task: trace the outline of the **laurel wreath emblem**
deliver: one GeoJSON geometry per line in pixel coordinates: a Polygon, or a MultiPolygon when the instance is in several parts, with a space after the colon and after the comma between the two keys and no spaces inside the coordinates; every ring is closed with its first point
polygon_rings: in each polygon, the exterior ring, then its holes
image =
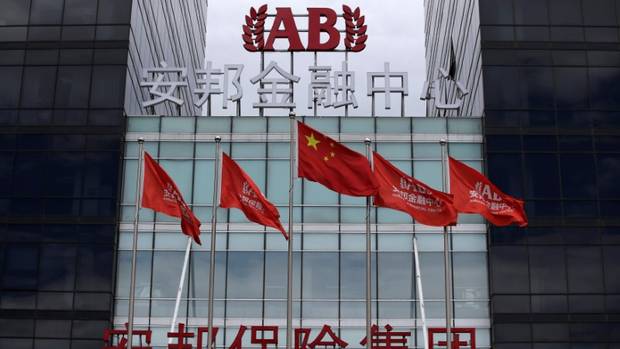
{"type": "Polygon", "coordinates": [[[353,11],[348,5],[343,5],[344,17],[346,25],[346,30],[345,45],[348,50],[355,52],[361,51],[366,47],[365,43],[368,37],[366,34],[367,27],[365,24],[365,16],[361,16],[360,8],[358,7],[353,11]]]}
{"type": "Polygon", "coordinates": [[[269,7],[265,4],[256,9],[251,6],[249,14],[245,16],[245,22],[247,23],[242,26],[243,31],[242,38],[244,42],[244,48],[251,52],[255,52],[264,48],[264,28],[265,20],[267,16],[266,12],[269,7]]]}

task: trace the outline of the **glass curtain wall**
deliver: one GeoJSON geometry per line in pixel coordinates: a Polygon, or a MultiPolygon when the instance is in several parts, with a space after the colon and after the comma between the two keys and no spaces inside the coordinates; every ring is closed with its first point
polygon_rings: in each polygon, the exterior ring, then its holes
{"type": "MultiPolygon", "coordinates": [[[[241,165],[279,210],[283,224],[288,221],[289,118],[169,117],[129,117],[124,169],[115,307],[115,325],[120,328],[127,320],[132,232],[137,161],[137,137],[146,137],[145,148],[173,178],[202,223],[202,246],[193,244],[188,278],[184,287],[179,320],[190,325],[190,329],[207,325],[207,308],[210,222],[213,190],[215,135],[223,136],[222,149],[241,165]]],[[[365,297],[365,252],[364,221],[365,199],[340,195],[315,183],[299,179],[295,181],[294,324],[313,328],[312,339],[323,324],[329,324],[354,349],[364,337],[365,297]]],[[[218,345],[229,347],[240,325],[280,325],[279,342],[284,346],[286,310],[286,241],[279,232],[248,222],[239,210],[220,209],[218,213],[215,300],[215,326],[219,326],[218,345]]],[[[372,208],[373,322],[412,332],[408,347],[423,347],[413,255],[413,235],[418,236],[423,284],[429,327],[444,327],[443,240],[441,229],[415,224],[408,215],[393,210],[372,208]]],[[[481,119],[324,117],[306,118],[305,122],[363,154],[365,136],[375,140],[373,148],[404,171],[441,190],[441,154],[439,140],[447,137],[451,155],[478,169],[482,168],[481,119]]],[[[140,221],[136,314],[136,327],[153,329],[155,346],[162,346],[171,320],[186,241],[176,220],[143,208],[140,221]]],[[[482,218],[472,215],[461,215],[458,226],[452,229],[455,324],[462,327],[476,327],[479,347],[489,347],[489,316],[486,227],[482,218]]],[[[243,347],[252,347],[246,332],[243,347]]]]}

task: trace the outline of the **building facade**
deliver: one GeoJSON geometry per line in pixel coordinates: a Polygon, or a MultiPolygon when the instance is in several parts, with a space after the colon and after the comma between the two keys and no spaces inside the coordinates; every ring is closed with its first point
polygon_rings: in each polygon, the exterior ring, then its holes
{"type": "MultiPolygon", "coordinates": [[[[179,18],[178,9],[192,7],[192,27],[204,27],[206,2],[202,1],[163,2],[112,0],[7,0],[0,3],[0,125],[0,175],[3,184],[0,199],[0,348],[101,348],[103,331],[110,326],[112,317],[120,191],[126,120],[124,110],[136,110],[130,97],[126,97],[126,80],[137,79],[132,71],[141,69],[141,61],[163,61],[171,51],[183,57],[185,46],[172,51],[167,48],[181,38],[160,35],[155,46],[152,40],[143,40],[145,27],[139,20],[173,18],[164,11],[171,11],[179,18]]],[[[188,67],[200,66],[204,53],[188,53],[188,67]]],[[[169,24],[167,28],[182,28],[168,31],[177,34],[190,29],[182,22],[169,24]]],[[[196,49],[204,47],[203,30],[196,29],[196,49]]]]}
{"type": "MultiPolygon", "coordinates": [[[[458,72],[458,62],[467,62],[469,55],[479,57],[484,85],[480,98],[484,123],[486,171],[490,178],[508,193],[524,199],[530,224],[528,229],[489,227],[489,251],[492,340],[493,348],[618,348],[620,342],[618,265],[618,206],[620,195],[612,180],[620,173],[618,150],[619,66],[619,2],[608,0],[586,1],[528,0],[496,1],[480,0],[479,3],[426,1],[428,75],[437,64],[449,65],[451,53],[444,53],[439,60],[432,52],[449,50],[446,37],[460,38],[455,46],[457,80],[464,72],[458,72]],[[471,44],[461,37],[473,30],[480,43],[471,44]],[[471,15],[459,16],[468,5],[480,7],[471,15]],[[463,56],[459,48],[461,44],[474,52],[463,56]],[[458,26],[459,21],[480,24],[458,26]]],[[[438,115],[429,102],[430,115],[438,115]]],[[[465,77],[466,85],[475,81],[465,77]]]]}

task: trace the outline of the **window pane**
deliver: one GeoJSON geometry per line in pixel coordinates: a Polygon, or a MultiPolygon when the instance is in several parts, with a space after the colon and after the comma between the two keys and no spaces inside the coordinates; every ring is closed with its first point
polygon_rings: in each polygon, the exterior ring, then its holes
{"type": "Polygon", "coordinates": [[[326,252],[306,252],[303,256],[303,286],[304,298],[311,299],[338,299],[338,270],[336,267],[338,264],[338,254],[326,252]]]}
{"type": "Polygon", "coordinates": [[[251,298],[258,299],[262,298],[263,290],[263,252],[229,252],[227,274],[227,298],[251,298]]]}

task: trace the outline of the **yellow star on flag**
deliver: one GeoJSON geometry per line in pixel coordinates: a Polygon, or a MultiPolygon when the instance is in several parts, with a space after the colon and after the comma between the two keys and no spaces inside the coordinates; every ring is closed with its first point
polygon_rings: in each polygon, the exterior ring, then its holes
{"type": "Polygon", "coordinates": [[[321,142],[315,138],[313,133],[311,133],[310,136],[305,135],[307,136],[304,137],[308,140],[307,146],[312,147],[316,150],[318,150],[317,145],[321,142]]]}

